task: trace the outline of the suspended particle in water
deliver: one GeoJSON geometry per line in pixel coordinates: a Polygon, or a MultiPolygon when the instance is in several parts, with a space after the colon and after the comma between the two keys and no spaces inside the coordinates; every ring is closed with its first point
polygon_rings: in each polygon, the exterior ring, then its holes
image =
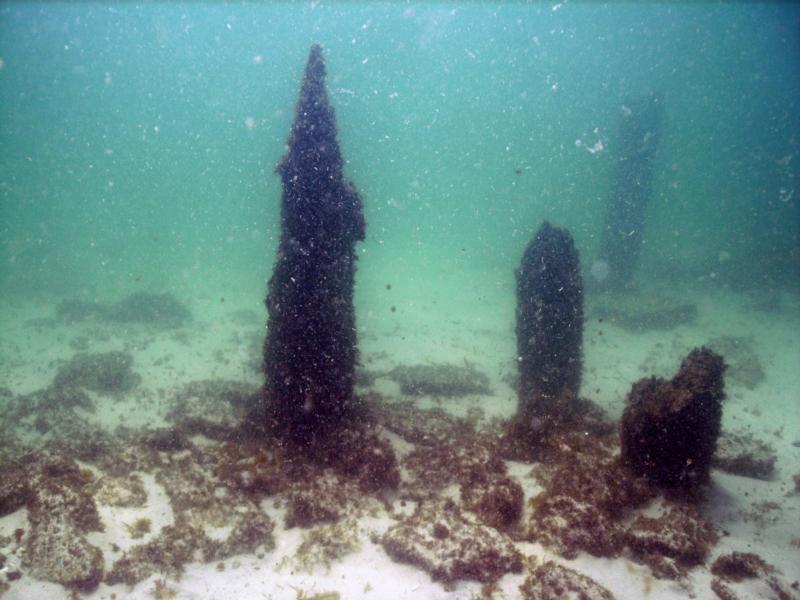
{"type": "Polygon", "coordinates": [[[603,282],[609,276],[610,272],[610,267],[608,262],[604,260],[601,259],[594,261],[590,268],[590,272],[593,278],[598,282],[603,282]]]}

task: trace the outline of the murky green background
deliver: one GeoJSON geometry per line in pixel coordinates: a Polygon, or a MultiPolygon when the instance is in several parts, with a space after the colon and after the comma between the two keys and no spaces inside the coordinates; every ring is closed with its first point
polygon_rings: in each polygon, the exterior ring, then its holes
{"type": "Polygon", "coordinates": [[[369,237],[361,247],[358,306],[369,308],[373,289],[396,264],[399,278],[414,271],[420,290],[439,271],[503,282],[513,294],[513,271],[529,238],[544,218],[571,229],[587,270],[596,257],[620,118],[627,100],[656,89],[665,93],[664,135],[657,156],[655,190],[649,207],[641,276],[682,284],[703,281],[734,288],[798,285],[798,145],[800,138],[798,5],[761,3],[460,3],[262,3],[241,6],[218,3],[24,3],[0,5],[0,288],[5,294],[114,297],[135,289],[167,289],[187,299],[200,288],[262,299],[277,243],[280,184],[272,169],[283,153],[306,55],[312,40],[324,45],[347,171],[363,194],[369,237]]]}

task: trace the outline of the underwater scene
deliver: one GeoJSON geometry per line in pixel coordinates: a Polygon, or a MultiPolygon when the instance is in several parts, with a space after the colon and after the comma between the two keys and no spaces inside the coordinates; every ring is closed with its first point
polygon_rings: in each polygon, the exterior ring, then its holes
{"type": "Polygon", "coordinates": [[[789,2],[311,2],[5,2],[0,5],[0,599],[246,599],[800,600],[800,5],[789,2]]]}

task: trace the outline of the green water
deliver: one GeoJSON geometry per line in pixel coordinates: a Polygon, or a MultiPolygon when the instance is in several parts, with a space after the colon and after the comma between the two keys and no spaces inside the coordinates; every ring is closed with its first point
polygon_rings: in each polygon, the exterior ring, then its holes
{"type": "MultiPolygon", "coordinates": [[[[280,236],[281,181],[274,168],[284,154],[310,44],[322,44],[346,174],[362,195],[367,225],[366,240],[358,244],[355,302],[360,358],[358,395],[389,404],[407,402],[488,423],[513,416],[517,403],[518,351],[515,333],[515,268],[543,220],[570,230],[579,252],[585,290],[581,394],[618,419],[634,382],[653,375],[672,377],[691,348],[708,344],[728,361],[723,431],[747,433],[774,446],[775,474],[769,482],[714,471],[705,509],[725,535],[716,549],[761,552],[788,583],[799,579],[795,519],[800,428],[800,208],[800,4],[776,2],[546,2],[382,3],[352,2],[87,2],[0,2],[0,432],[0,459],[15,458],[37,445],[128,428],[174,427],[186,409],[227,411],[219,381],[249,386],[260,399],[266,292],[280,236]],[[637,100],[654,92],[663,96],[663,113],[634,284],[618,296],[602,294],[602,241],[619,154],[621,124],[637,100]],[[133,391],[93,392],[89,408],[39,404],[32,392],[47,390],[79,353],[123,352],[133,368],[133,391]],[[409,397],[389,376],[395,368],[443,364],[473,367],[490,381],[491,392],[454,398],[409,397]],[[193,317],[170,323],[107,316],[134,298],[172,301],[193,317]],[[662,302],[693,318],[654,327],[624,324],[662,302]],[[97,311],[90,319],[70,321],[57,311],[77,298],[97,311]],[[206,404],[185,403],[185,385],[202,388],[211,381],[206,404]]],[[[366,560],[322,582],[287,567],[293,546],[231,562],[223,575],[215,564],[173,582],[189,597],[301,597],[301,591],[333,589],[389,598],[405,585],[406,598],[465,598],[479,586],[446,588],[399,570],[365,538],[366,560]]],[[[643,597],[629,561],[594,562],[591,572],[624,600],[643,597]]],[[[23,556],[16,532],[29,527],[26,512],[0,518],[0,558],[23,556]]],[[[63,598],[67,591],[25,571],[8,598],[63,598]]],[[[713,597],[705,579],[693,590],[642,573],[652,598],[713,597]]],[[[151,598],[152,584],[134,589],[103,585],[93,597],[151,598]]],[[[171,503],[153,483],[148,508],[159,523],[171,503]]],[[[511,474],[535,491],[528,465],[511,474]]],[[[518,584],[505,578],[506,598],[518,597],[518,584]]],[[[131,540],[111,526],[106,541],[131,540]]],[[[120,556],[105,552],[106,567],[120,556]]],[[[380,517],[395,520],[406,508],[380,517]]]]}
{"type": "Polygon", "coordinates": [[[2,290],[24,294],[115,295],[137,288],[175,288],[187,296],[198,282],[257,296],[263,293],[277,242],[280,183],[272,168],[284,151],[305,56],[312,40],[324,45],[347,171],[363,195],[369,236],[361,248],[360,283],[390,260],[425,273],[433,263],[454,270],[511,273],[538,223],[547,218],[572,230],[586,266],[595,258],[610,180],[615,134],[626,100],[654,89],[665,92],[665,122],[646,228],[642,277],[668,273],[680,283],[719,272],[721,285],[759,284],[747,273],[753,269],[788,287],[798,285],[797,145],[800,128],[797,7],[791,4],[620,3],[388,4],[379,3],[147,4],[101,3],[5,3],[0,9],[0,162],[2,290]],[[604,151],[586,151],[601,140],[604,151]]]}

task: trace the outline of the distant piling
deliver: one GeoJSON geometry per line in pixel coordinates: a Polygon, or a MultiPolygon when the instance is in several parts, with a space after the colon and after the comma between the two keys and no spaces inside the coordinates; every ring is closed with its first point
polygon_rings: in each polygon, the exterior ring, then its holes
{"type": "Polygon", "coordinates": [[[600,248],[599,259],[604,277],[596,283],[605,289],[616,291],[632,288],[642,246],[647,208],[652,194],[656,152],[662,136],[663,106],[663,94],[652,93],[623,105],[623,112],[616,144],[617,150],[611,185],[606,207],[606,213],[600,248]]]}

